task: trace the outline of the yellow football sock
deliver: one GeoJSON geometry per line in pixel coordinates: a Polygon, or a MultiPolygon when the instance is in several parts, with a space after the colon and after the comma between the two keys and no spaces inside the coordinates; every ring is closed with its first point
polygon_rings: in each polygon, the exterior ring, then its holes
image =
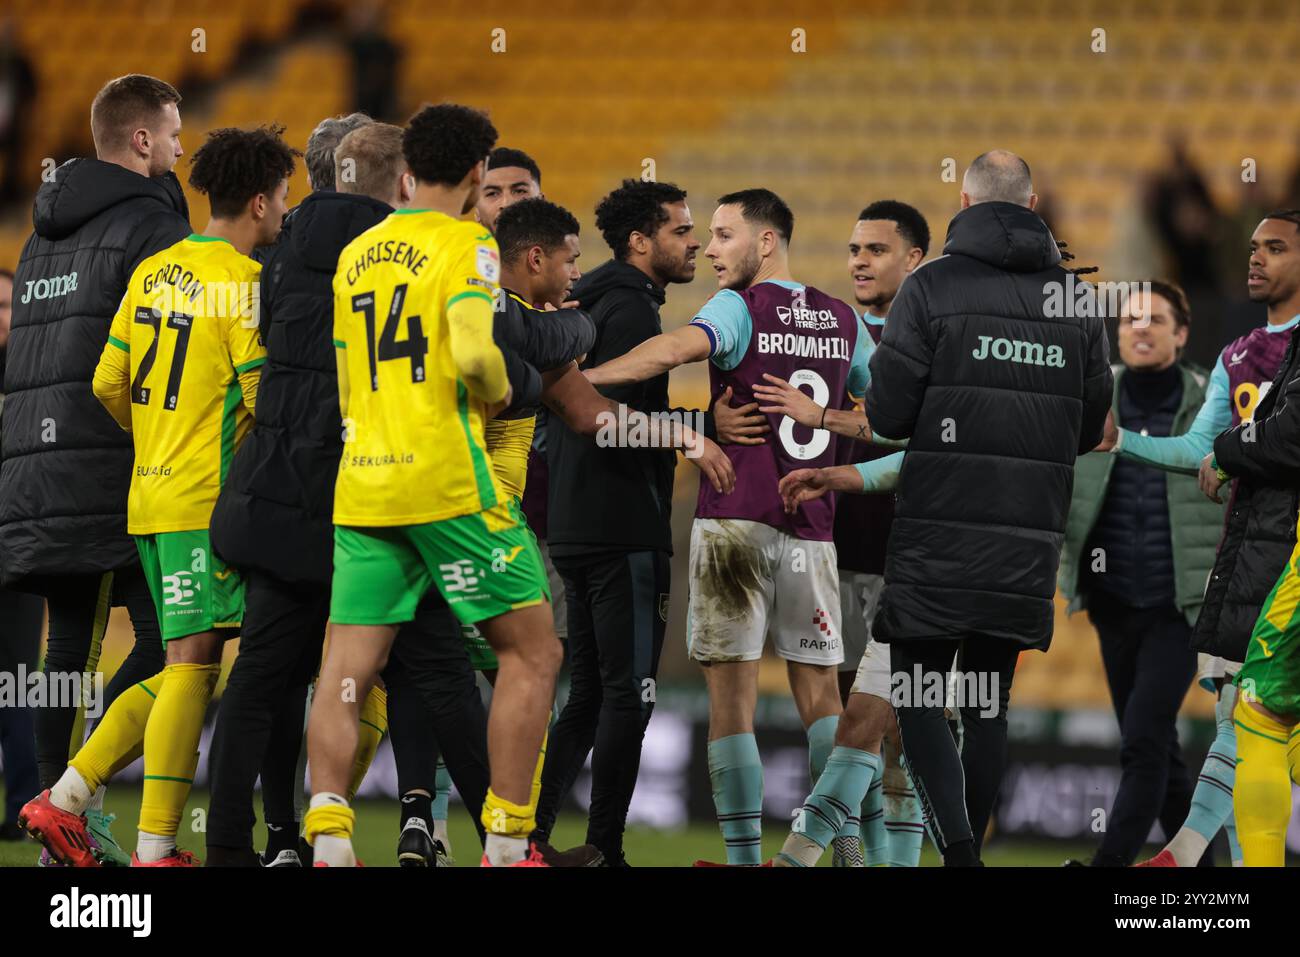
{"type": "Polygon", "coordinates": [[[1300,786],[1300,725],[1290,731],[1288,742],[1287,756],[1291,780],[1300,786]]]}
{"type": "Polygon", "coordinates": [[[103,716],[92,735],[68,764],[82,776],[91,791],[108,782],[115,773],[128,765],[141,755],[147,723],[165,673],[160,673],[130,687],[120,694],[103,716]]]}
{"type": "Polygon", "coordinates": [[[350,840],[354,830],[355,820],[355,813],[338,795],[324,794],[312,795],[312,802],[303,819],[303,834],[309,845],[315,846],[317,837],[323,835],[344,838],[350,840]]]}
{"type": "Polygon", "coordinates": [[[514,804],[501,798],[489,787],[481,814],[481,820],[488,833],[508,838],[527,838],[536,827],[535,815],[536,805],[535,800],[528,806],[514,804]]]}
{"type": "Polygon", "coordinates": [[[377,685],[372,687],[361,710],[358,744],[351,776],[346,796],[349,803],[353,800],[373,760],[382,739],[388,728],[387,707],[387,696],[385,690],[377,685]]]}
{"type": "Polygon", "coordinates": [[[549,728],[544,735],[530,788],[529,805],[534,814],[538,804],[549,735],[549,728]]]}
{"type": "Polygon", "coordinates": [[[205,712],[219,676],[220,664],[187,664],[167,664],[162,674],[162,683],[145,731],[144,742],[145,769],[139,830],[150,834],[167,836],[176,834],[198,762],[198,747],[205,712]]]}
{"type": "Polygon", "coordinates": [[[1288,772],[1288,728],[1253,708],[1243,700],[1239,700],[1234,711],[1234,722],[1237,729],[1237,763],[1234,790],[1234,812],[1238,839],[1246,866],[1284,866],[1285,838],[1291,812],[1291,781],[1288,772]]]}

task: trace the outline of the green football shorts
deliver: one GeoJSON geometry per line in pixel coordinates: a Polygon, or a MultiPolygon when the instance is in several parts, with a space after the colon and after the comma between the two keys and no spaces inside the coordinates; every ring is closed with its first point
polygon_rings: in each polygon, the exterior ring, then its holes
{"type": "Polygon", "coordinates": [[[241,623],[244,605],[244,585],[237,571],[228,567],[212,552],[207,528],[133,536],[157,612],[163,642],[219,628],[237,628],[241,623]]]}
{"type": "Polygon", "coordinates": [[[341,624],[399,624],[413,619],[418,603],[430,586],[436,586],[459,621],[466,626],[517,609],[549,601],[549,590],[536,542],[516,503],[511,502],[478,513],[412,526],[374,527],[336,526],[330,621],[341,624]]]}

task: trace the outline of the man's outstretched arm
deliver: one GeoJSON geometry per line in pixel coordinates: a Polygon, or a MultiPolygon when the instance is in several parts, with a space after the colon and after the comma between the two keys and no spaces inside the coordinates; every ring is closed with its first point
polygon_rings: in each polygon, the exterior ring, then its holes
{"type": "Polygon", "coordinates": [[[576,363],[544,373],[542,400],[550,410],[561,418],[569,429],[591,439],[615,426],[621,419],[630,431],[637,430],[647,435],[664,435],[665,431],[658,423],[667,422],[666,446],[682,450],[693,464],[697,465],[719,493],[728,494],[733,490],[735,479],[734,468],[724,452],[710,439],[686,426],[679,418],[656,416],[622,406],[622,414],[620,418],[620,404],[600,394],[578,369],[576,363]]]}
{"type": "Polygon", "coordinates": [[[698,325],[687,325],[674,331],[655,336],[643,342],[622,356],[583,372],[591,384],[599,386],[620,385],[645,381],[667,372],[680,365],[709,358],[711,343],[707,333],[698,325]]]}

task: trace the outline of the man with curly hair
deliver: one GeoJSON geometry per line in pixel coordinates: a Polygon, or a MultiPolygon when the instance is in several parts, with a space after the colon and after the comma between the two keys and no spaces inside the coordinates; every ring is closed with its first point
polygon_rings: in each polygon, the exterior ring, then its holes
{"type": "MultiPolygon", "coordinates": [[[[558,414],[548,418],[546,436],[550,481],[547,507],[548,545],[566,589],[569,614],[568,648],[573,676],[570,693],[549,744],[539,800],[538,823],[543,835],[552,832],[562,802],[591,753],[592,785],[587,840],[600,849],[608,867],[626,866],[623,848],[624,827],[637,777],[643,739],[655,702],[655,682],[667,621],[671,576],[672,535],[670,517],[677,452],[667,447],[630,447],[625,443],[594,443],[558,414]]],[[[671,183],[627,179],[596,205],[596,224],[614,257],[580,278],[570,294],[592,318],[598,333],[582,369],[615,359],[662,331],[659,313],[670,285],[692,281],[699,244],[685,191],[671,183]]],[[[668,375],[664,374],[648,381],[599,390],[603,398],[646,414],[668,412],[668,375]]]]}
{"type": "Polygon", "coordinates": [[[530,787],[550,711],[562,650],[554,632],[547,585],[538,549],[518,507],[494,472],[483,424],[512,400],[505,359],[492,337],[494,299],[499,290],[500,264],[497,242],[481,225],[458,219],[475,206],[497,132],[484,113],[463,106],[444,104],[424,108],[408,123],[402,151],[415,183],[411,208],[396,211],[343,248],[335,277],[335,341],[345,440],[334,498],[335,545],[330,614],[331,640],[317,685],[307,732],[313,794],[303,829],[314,850],[314,866],[356,866],[351,840],[356,819],[345,795],[357,748],[360,708],[388,657],[399,625],[412,620],[422,595],[435,585],[462,624],[477,625],[500,661],[488,728],[490,784],[484,803],[485,866],[547,866],[528,837],[535,827],[530,787]]]}
{"type": "Polygon", "coordinates": [[[144,752],[145,769],[139,837],[131,866],[197,866],[193,853],[176,848],[176,833],[193,778],[204,714],[218,677],[224,640],[237,634],[244,606],[240,577],[211,551],[208,528],[211,513],[236,448],[250,427],[265,350],[258,329],[258,286],[261,267],[249,257],[254,247],[272,242],[281,228],[296,153],[280,139],[282,128],[218,129],[193,156],[190,184],[209,198],[212,216],[206,228],[143,260],[132,275],[92,381],[94,394],[123,429],[133,434],[135,464],[128,501],[127,529],[134,537],[161,626],[166,658],[163,671],[123,692],[56,784],[23,808],[19,822],[61,862],[76,866],[97,866],[86,835],[84,813],[97,787],[144,752]]]}

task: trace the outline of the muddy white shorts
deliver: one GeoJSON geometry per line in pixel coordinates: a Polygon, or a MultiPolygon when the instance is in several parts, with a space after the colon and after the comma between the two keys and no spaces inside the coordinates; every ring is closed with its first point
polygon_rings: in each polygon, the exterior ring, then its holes
{"type": "Polygon", "coordinates": [[[761,657],[766,636],[771,636],[776,654],[787,660],[815,665],[838,666],[844,658],[840,621],[839,578],[833,542],[801,540],[765,524],[741,519],[696,519],[692,526],[689,562],[688,647],[691,658],[705,662],[751,661],[761,657]]]}

